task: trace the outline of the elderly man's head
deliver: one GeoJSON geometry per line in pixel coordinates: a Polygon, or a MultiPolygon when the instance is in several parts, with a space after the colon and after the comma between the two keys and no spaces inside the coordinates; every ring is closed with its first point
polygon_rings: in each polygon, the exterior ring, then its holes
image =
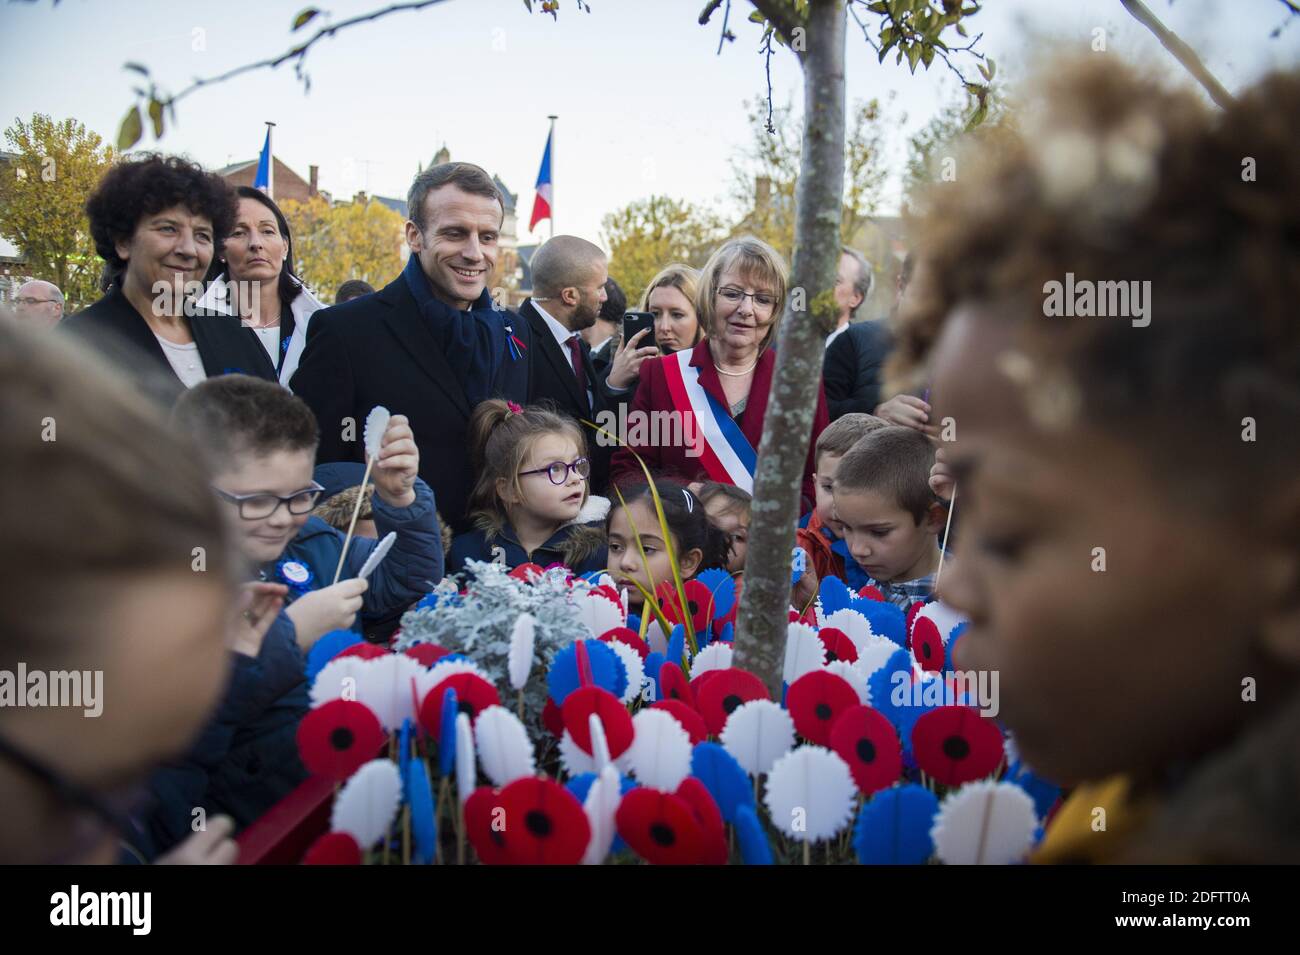
{"type": "Polygon", "coordinates": [[[862,254],[847,246],[843,246],[837,272],[837,277],[834,293],[838,311],[838,324],[843,324],[856,317],[857,311],[870,295],[873,283],[874,270],[872,266],[862,254]]]}
{"type": "Polygon", "coordinates": [[[63,317],[64,305],[64,298],[57,286],[45,281],[33,280],[20,287],[14,301],[15,315],[19,323],[44,328],[53,327],[63,317]]]}
{"type": "Polygon", "coordinates": [[[607,296],[605,285],[608,276],[606,255],[599,247],[588,241],[575,236],[561,235],[550,239],[537,250],[530,261],[534,300],[545,303],[545,310],[572,331],[581,331],[593,325],[607,296]]]}

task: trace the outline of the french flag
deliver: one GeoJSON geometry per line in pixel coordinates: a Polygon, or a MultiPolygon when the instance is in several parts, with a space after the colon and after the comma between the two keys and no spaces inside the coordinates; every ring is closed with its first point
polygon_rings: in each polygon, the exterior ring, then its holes
{"type": "Polygon", "coordinates": [[[257,171],[253,184],[253,188],[258,189],[269,195],[271,191],[271,132],[268,126],[266,138],[263,149],[260,155],[257,171]]]}
{"type": "Polygon", "coordinates": [[[536,195],[529,226],[531,232],[540,221],[552,218],[551,202],[552,198],[551,153],[552,144],[551,139],[552,134],[549,133],[536,184],[536,195]]]}

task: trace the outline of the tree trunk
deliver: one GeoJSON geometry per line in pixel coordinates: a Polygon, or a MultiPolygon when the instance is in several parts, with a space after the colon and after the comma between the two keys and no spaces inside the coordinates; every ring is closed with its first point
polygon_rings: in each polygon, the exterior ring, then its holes
{"type": "MultiPolygon", "coordinates": [[[[758,454],[749,546],[735,639],[736,665],[756,673],[776,696],[780,693],[790,597],[790,559],[799,512],[800,490],[821,376],[824,340],[834,322],[833,287],[839,258],[845,147],[845,89],[844,64],[846,17],[844,0],[811,0],[803,38],[807,46],[801,57],[805,85],[804,134],[796,202],[796,232],[790,288],[777,340],[777,363],[758,454]]],[[[799,38],[782,31],[797,51],[799,38]]],[[[766,14],[766,2],[755,0],[755,6],[766,14]]]]}

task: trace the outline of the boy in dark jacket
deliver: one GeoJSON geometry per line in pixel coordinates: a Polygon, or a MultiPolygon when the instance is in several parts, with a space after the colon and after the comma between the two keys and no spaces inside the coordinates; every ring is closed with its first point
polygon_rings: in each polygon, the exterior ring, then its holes
{"type": "Polygon", "coordinates": [[[418,478],[418,452],[405,416],[392,416],[374,467],[373,517],[380,536],[396,531],[393,548],[366,582],[355,577],[378,541],[353,537],[336,584],[332,584],[346,535],[310,514],[321,489],[312,478],[317,439],[316,420],[307,405],[277,384],[241,375],[225,375],[202,383],[183,395],[175,410],[175,424],[192,435],[212,462],[214,492],[228,504],[237,545],[261,579],[287,587],[286,606],[268,632],[256,657],[235,653],[230,683],[220,708],[185,761],[162,770],[151,785],[160,805],[149,825],[154,848],[161,851],[190,832],[195,809],[229,814],[242,829],[305,778],[296,750],[295,729],[309,707],[302,656],[325,632],[353,627],[359,609],[379,616],[415,602],[442,578],[443,552],[431,489],[418,478]]]}

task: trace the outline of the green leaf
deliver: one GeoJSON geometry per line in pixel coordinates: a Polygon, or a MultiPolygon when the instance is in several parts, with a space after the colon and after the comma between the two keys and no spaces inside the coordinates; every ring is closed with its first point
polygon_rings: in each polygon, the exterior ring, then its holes
{"type": "Polygon", "coordinates": [[[906,53],[911,72],[915,73],[915,67],[921,54],[921,46],[915,43],[908,47],[906,53]]]}
{"type": "Polygon", "coordinates": [[[750,13],[748,20],[749,22],[760,23],[764,22],[765,18],[764,14],[761,11],[755,10],[750,13]]]}
{"type": "Polygon", "coordinates": [[[988,69],[983,63],[978,66],[979,71],[986,81],[990,79],[990,74],[988,69]]]}
{"type": "Polygon", "coordinates": [[[991,82],[996,72],[996,64],[992,58],[988,58],[987,63],[988,66],[987,79],[991,82]]]}
{"type": "Polygon", "coordinates": [[[139,141],[143,133],[142,121],[138,104],[132,106],[122,121],[119,131],[117,142],[118,151],[124,151],[129,149],[139,141]]]}
{"type": "Polygon", "coordinates": [[[530,15],[533,11],[532,4],[531,0],[523,0],[525,6],[530,15]]]}
{"type": "Polygon", "coordinates": [[[291,32],[296,31],[307,24],[319,14],[320,10],[314,7],[310,7],[301,11],[295,18],[292,25],[291,32]]]}
{"type": "Polygon", "coordinates": [[[163,103],[155,98],[150,101],[148,109],[149,115],[152,122],[153,130],[155,139],[161,138],[164,130],[163,111],[163,103]]]}
{"type": "Polygon", "coordinates": [[[921,56],[924,64],[928,69],[933,59],[935,51],[933,46],[926,45],[922,50],[921,56]]]}
{"type": "Polygon", "coordinates": [[[959,36],[966,37],[968,36],[968,32],[964,25],[960,23],[958,23],[955,28],[959,36]]]}

